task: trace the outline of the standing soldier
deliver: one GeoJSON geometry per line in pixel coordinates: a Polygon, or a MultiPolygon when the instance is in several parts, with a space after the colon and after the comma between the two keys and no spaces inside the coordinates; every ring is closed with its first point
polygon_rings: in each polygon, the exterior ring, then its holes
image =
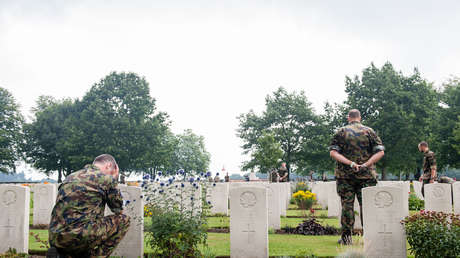
{"type": "Polygon", "coordinates": [[[278,171],[279,181],[280,182],[288,182],[289,180],[289,173],[285,162],[281,163],[281,166],[278,171]]]}
{"type": "Polygon", "coordinates": [[[329,148],[331,157],[336,160],[335,176],[337,181],[337,192],[341,199],[342,210],[341,219],[342,228],[339,243],[347,245],[352,244],[352,231],[355,220],[354,207],[355,196],[357,197],[361,211],[361,224],[362,222],[362,194],[361,189],[367,187],[377,185],[377,177],[374,164],[380,160],[384,155],[384,147],[382,141],[372,129],[361,124],[361,116],[359,110],[353,109],[348,112],[347,119],[349,123],[348,125],[339,129],[334,135],[329,148]]]}
{"type": "Polygon", "coordinates": [[[423,141],[418,144],[418,148],[420,152],[422,152],[424,156],[423,161],[423,174],[419,179],[420,183],[421,182],[423,181],[422,188],[422,194],[424,197],[424,185],[426,184],[433,183],[436,179],[437,175],[437,171],[436,160],[434,152],[430,151],[428,146],[428,142],[423,141]]]}
{"type": "Polygon", "coordinates": [[[92,165],[86,165],[85,168],[70,175],[65,180],[59,187],[58,195],[52,213],[49,229],[49,240],[50,246],[47,257],[63,257],[67,255],[74,257],[107,256],[111,254],[127,232],[130,224],[130,218],[123,214],[123,199],[117,187],[117,182],[119,171],[117,163],[111,155],[105,154],[96,157],[92,165]],[[104,216],[106,203],[115,215],[104,216]]]}

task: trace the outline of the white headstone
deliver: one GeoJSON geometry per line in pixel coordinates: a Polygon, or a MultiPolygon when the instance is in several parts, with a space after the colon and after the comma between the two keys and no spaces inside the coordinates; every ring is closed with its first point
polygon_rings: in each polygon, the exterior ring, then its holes
{"type": "Polygon", "coordinates": [[[287,216],[287,208],[289,204],[286,198],[285,199],[286,193],[286,189],[283,185],[283,183],[277,183],[281,186],[279,186],[280,190],[280,195],[279,199],[280,205],[280,215],[283,216],[287,216]]]}
{"type": "Polygon", "coordinates": [[[32,187],[34,190],[34,194],[33,221],[33,225],[48,225],[50,221],[51,217],[51,213],[54,206],[57,194],[56,188],[56,184],[37,184],[32,187]]]}
{"type": "Polygon", "coordinates": [[[228,216],[228,207],[229,187],[229,183],[216,183],[215,186],[211,186],[210,189],[210,201],[212,206],[211,211],[212,214],[224,214],[228,216]]]}
{"type": "MultiPolygon", "coordinates": [[[[121,185],[117,186],[119,188],[125,203],[129,201],[124,208],[123,214],[129,215],[130,219],[130,226],[128,231],[125,236],[112,254],[112,256],[131,258],[143,257],[144,247],[144,219],[143,215],[144,209],[143,198],[141,198],[142,193],[142,189],[140,187],[121,185]]],[[[106,210],[106,215],[112,214],[107,207],[106,210]]]]}
{"type": "Polygon", "coordinates": [[[268,207],[268,218],[269,228],[275,229],[279,229],[281,228],[281,224],[280,215],[281,217],[280,203],[281,193],[280,195],[281,189],[281,185],[278,183],[271,183],[273,184],[268,184],[266,185],[267,189],[268,207]]]}
{"type": "Polygon", "coordinates": [[[246,258],[244,257],[264,258],[268,257],[268,212],[267,191],[266,186],[250,185],[248,186],[243,186],[231,189],[230,194],[230,257],[235,258],[246,258]]]}
{"type": "Polygon", "coordinates": [[[454,210],[455,215],[456,214],[460,214],[460,182],[457,182],[452,185],[453,196],[454,210]]]}
{"type": "Polygon", "coordinates": [[[422,182],[421,182],[414,180],[413,182],[413,186],[415,194],[419,199],[424,200],[424,197],[423,197],[421,189],[422,189],[422,182]]]}
{"type": "Polygon", "coordinates": [[[425,210],[430,211],[435,211],[439,212],[452,213],[452,195],[451,193],[452,189],[451,184],[437,183],[427,184],[424,186],[425,196],[425,210]]]}
{"type": "Polygon", "coordinates": [[[409,208],[409,198],[410,186],[410,182],[408,181],[379,181],[377,185],[378,186],[382,186],[397,187],[402,189],[403,190],[402,195],[403,193],[403,202],[404,206],[403,208],[404,210],[408,210],[409,208]]]}
{"type": "Polygon", "coordinates": [[[366,256],[371,258],[376,257],[382,257],[403,258],[407,257],[406,240],[405,232],[403,226],[400,221],[408,215],[408,210],[405,210],[403,189],[395,187],[387,187],[375,186],[362,189],[363,198],[364,242],[364,249],[366,256]]]}
{"type": "Polygon", "coordinates": [[[28,253],[29,237],[29,221],[30,189],[26,187],[14,185],[0,185],[0,254],[6,252],[10,248],[14,248],[19,253],[28,253]]]}
{"type": "Polygon", "coordinates": [[[289,207],[289,206],[291,199],[292,194],[291,191],[291,186],[289,182],[284,182],[285,190],[286,206],[285,208],[288,209],[289,207]]]}
{"type": "Polygon", "coordinates": [[[335,181],[331,182],[328,182],[327,185],[328,205],[328,217],[340,217],[341,215],[341,200],[339,195],[337,194],[336,183],[335,181]]]}
{"type": "Polygon", "coordinates": [[[316,195],[317,193],[317,200],[320,205],[321,205],[322,209],[326,209],[328,204],[328,198],[327,193],[328,193],[327,189],[326,182],[317,182],[316,184],[315,191],[316,195]]]}

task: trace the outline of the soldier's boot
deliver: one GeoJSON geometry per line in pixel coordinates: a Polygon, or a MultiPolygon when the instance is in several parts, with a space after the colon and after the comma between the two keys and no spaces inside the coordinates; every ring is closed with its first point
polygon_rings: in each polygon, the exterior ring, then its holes
{"type": "Polygon", "coordinates": [[[345,245],[352,245],[352,236],[350,231],[346,231],[342,233],[341,237],[338,241],[338,244],[345,245]]]}
{"type": "Polygon", "coordinates": [[[64,258],[68,257],[66,255],[61,253],[56,247],[52,246],[48,249],[47,253],[46,258],[64,258]]]}

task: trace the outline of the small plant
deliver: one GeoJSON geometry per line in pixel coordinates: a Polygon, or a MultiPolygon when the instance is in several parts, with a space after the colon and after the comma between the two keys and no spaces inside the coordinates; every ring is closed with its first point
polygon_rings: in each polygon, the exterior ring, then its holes
{"type": "Polygon", "coordinates": [[[460,215],[448,214],[442,212],[426,211],[423,210],[418,213],[407,217],[401,222],[404,225],[407,237],[407,240],[410,245],[409,250],[417,257],[423,258],[440,257],[459,257],[460,251],[460,215]]]}
{"type": "Polygon", "coordinates": [[[410,193],[409,196],[409,210],[416,210],[418,211],[424,209],[424,201],[418,198],[414,193],[410,193]]]}
{"type": "Polygon", "coordinates": [[[304,210],[311,209],[313,205],[316,201],[316,194],[312,193],[311,192],[307,190],[307,191],[300,190],[296,192],[291,196],[295,199],[296,203],[300,209],[304,210]]]}
{"type": "Polygon", "coordinates": [[[209,256],[200,252],[198,246],[201,244],[207,247],[207,218],[209,214],[210,202],[206,202],[206,198],[207,188],[215,186],[215,184],[209,181],[210,173],[202,173],[197,177],[184,178],[184,172],[181,170],[176,174],[166,177],[159,172],[160,177],[154,180],[146,176],[142,185],[145,194],[143,197],[145,201],[144,215],[151,218],[151,224],[145,226],[146,238],[146,242],[152,249],[154,257],[198,257],[209,256]],[[177,180],[180,176],[181,180],[177,180]]]}
{"type": "Polygon", "coordinates": [[[28,255],[23,253],[17,253],[17,250],[13,248],[9,248],[7,252],[2,254],[1,252],[0,254],[0,258],[17,258],[28,257],[28,255]]]}
{"type": "Polygon", "coordinates": [[[311,191],[311,190],[305,182],[298,182],[296,185],[294,192],[302,191],[306,192],[304,191],[311,191]]]}

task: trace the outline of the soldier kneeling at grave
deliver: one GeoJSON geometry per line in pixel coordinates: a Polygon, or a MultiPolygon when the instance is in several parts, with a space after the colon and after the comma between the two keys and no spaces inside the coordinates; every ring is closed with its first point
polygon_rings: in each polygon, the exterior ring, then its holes
{"type": "Polygon", "coordinates": [[[49,228],[49,239],[50,247],[46,257],[64,257],[69,256],[74,257],[109,256],[128,231],[130,223],[130,218],[123,214],[123,202],[121,194],[117,188],[119,171],[117,163],[111,155],[104,154],[95,158],[93,165],[86,165],[85,168],[69,175],[59,187],[58,194],[52,213],[49,228]],[[106,203],[115,215],[104,216],[106,203]]]}

